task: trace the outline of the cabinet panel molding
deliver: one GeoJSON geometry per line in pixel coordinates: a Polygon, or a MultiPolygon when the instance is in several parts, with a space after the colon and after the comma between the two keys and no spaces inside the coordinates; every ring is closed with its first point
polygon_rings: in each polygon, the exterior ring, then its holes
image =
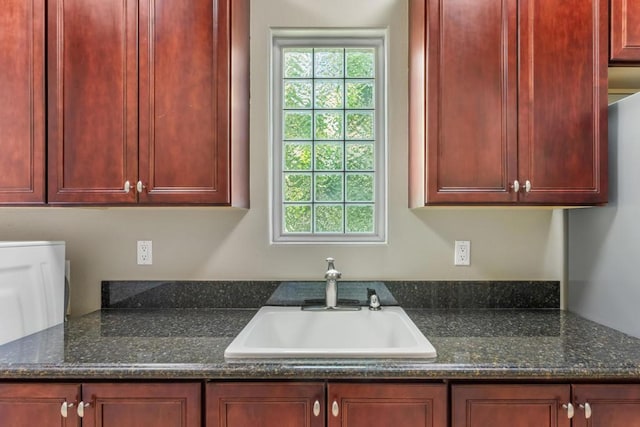
{"type": "Polygon", "coordinates": [[[45,5],[44,0],[5,0],[0,11],[0,93],[0,145],[2,152],[0,159],[0,204],[43,204],[45,200],[45,93],[44,76],[45,5]]]}

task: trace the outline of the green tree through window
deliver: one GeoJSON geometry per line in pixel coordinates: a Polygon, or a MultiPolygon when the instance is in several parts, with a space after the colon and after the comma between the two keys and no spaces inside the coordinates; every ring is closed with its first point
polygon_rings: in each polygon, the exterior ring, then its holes
{"type": "Polygon", "coordinates": [[[282,132],[280,142],[282,146],[282,209],[283,233],[334,234],[374,233],[376,225],[375,205],[376,126],[376,47],[288,47],[282,49],[282,132]]]}

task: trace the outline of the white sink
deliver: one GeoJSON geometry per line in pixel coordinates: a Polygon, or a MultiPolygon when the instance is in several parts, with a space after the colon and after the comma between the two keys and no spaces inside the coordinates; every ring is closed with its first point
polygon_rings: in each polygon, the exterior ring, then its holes
{"type": "Polygon", "coordinates": [[[384,307],[379,311],[372,311],[365,307],[358,311],[304,311],[299,307],[278,307],[266,306],[261,308],[225,351],[225,360],[249,359],[292,358],[401,358],[417,359],[436,358],[436,351],[432,345],[400,307],[384,307]]]}

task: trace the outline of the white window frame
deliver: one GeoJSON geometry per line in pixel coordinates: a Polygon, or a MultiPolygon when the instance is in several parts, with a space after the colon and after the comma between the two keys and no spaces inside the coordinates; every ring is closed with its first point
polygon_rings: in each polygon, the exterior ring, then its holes
{"type": "Polygon", "coordinates": [[[320,244],[387,244],[387,238],[387,119],[387,72],[388,46],[386,29],[359,29],[355,30],[333,29],[271,29],[270,110],[269,114],[271,155],[270,162],[271,173],[270,192],[270,203],[271,243],[320,244]],[[375,112],[375,162],[374,233],[283,233],[283,152],[282,135],[283,113],[283,89],[282,50],[288,47],[336,47],[340,48],[361,47],[371,47],[376,49],[376,63],[375,86],[376,95],[375,112]]]}

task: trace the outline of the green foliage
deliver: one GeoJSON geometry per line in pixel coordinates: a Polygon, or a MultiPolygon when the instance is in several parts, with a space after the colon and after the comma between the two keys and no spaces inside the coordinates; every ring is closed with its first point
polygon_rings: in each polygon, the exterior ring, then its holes
{"type": "Polygon", "coordinates": [[[311,171],[311,165],[312,147],[311,143],[291,142],[286,142],[284,145],[284,169],[287,171],[300,170],[311,171]]]}
{"type": "Polygon", "coordinates": [[[321,171],[332,170],[342,170],[343,166],[343,148],[342,143],[317,143],[315,146],[315,170],[321,171]]]}
{"type": "Polygon", "coordinates": [[[309,140],[312,139],[312,117],[311,112],[290,112],[288,111],[284,113],[284,140],[296,140],[305,139],[309,140]]]}
{"type": "Polygon", "coordinates": [[[373,81],[355,81],[353,82],[347,82],[346,87],[346,95],[347,103],[346,107],[350,109],[369,109],[374,108],[374,85],[373,81]]]}
{"type": "Polygon", "coordinates": [[[286,205],[284,209],[284,231],[288,233],[311,233],[312,229],[312,210],[311,205],[286,205]]]}
{"type": "Polygon", "coordinates": [[[315,80],[315,107],[323,109],[336,109],[343,108],[343,80],[315,80]]]}
{"type": "Polygon", "coordinates": [[[343,233],[343,206],[339,205],[317,205],[315,210],[316,216],[315,227],[315,231],[321,233],[343,233]]]}
{"type": "Polygon", "coordinates": [[[284,108],[291,109],[306,109],[312,107],[312,89],[313,85],[311,80],[289,80],[284,82],[284,108]]]}
{"type": "Polygon", "coordinates": [[[343,175],[334,173],[332,174],[316,174],[315,179],[315,201],[322,202],[339,202],[343,201],[343,175]]]}
{"type": "Polygon", "coordinates": [[[284,60],[284,78],[298,78],[313,77],[313,49],[309,48],[289,48],[283,50],[284,60]]]}
{"type": "Polygon", "coordinates": [[[349,202],[373,202],[374,198],[374,174],[346,174],[346,200],[349,202]]]}
{"type": "Polygon", "coordinates": [[[366,143],[356,143],[350,142],[346,144],[346,169],[349,170],[370,171],[374,171],[374,145],[372,142],[366,143]]]}
{"type": "Polygon", "coordinates": [[[343,114],[340,112],[334,112],[325,111],[321,112],[315,112],[315,138],[319,140],[341,140],[343,137],[343,114]]]}
{"type": "Polygon", "coordinates": [[[374,137],[374,121],[372,112],[349,112],[346,114],[347,126],[347,138],[357,140],[372,140],[374,137]]]}
{"type": "Polygon", "coordinates": [[[292,174],[286,173],[284,176],[284,201],[289,202],[300,202],[311,201],[311,184],[312,178],[310,174],[292,174]]]}
{"type": "Polygon", "coordinates": [[[375,229],[375,134],[374,109],[376,104],[375,81],[375,48],[285,48],[283,52],[283,143],[283,225],[285,233],[373,233],[375,229]]]}
{"type": "Polygon", "coordinates": [[[346,232],[351,233],[374,233],[374,212],[373,205],[348,205],[346,208],[346,232]]]}
{"type": "Polygon", "coordinates": [[[375,50],[371,48],[364,48],[362,49],[346,49],[346,61],[347,77],[352,78],[360,78],[375,77],[375,50]]]}
{"type": "Polygon", "coordinates": [[[344,77],[344,49],[338,48],[325,48],[319,49],[314,49],[315,61],[314,77],[321,78],[340,78],[344,77]]]}

